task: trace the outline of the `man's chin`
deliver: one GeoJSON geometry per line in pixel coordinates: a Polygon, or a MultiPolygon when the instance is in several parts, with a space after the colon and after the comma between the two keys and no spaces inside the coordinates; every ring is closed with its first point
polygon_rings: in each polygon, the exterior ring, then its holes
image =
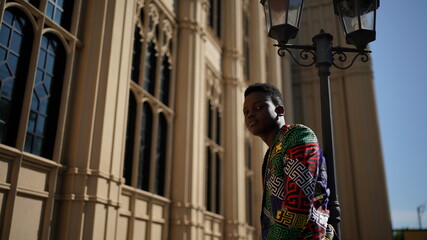
{"type": "Polygon", "coordinates": [[[250,128],[249,131],[252,135],[257,136],[259,136],[260,132],[258,129],[250,128]]]}

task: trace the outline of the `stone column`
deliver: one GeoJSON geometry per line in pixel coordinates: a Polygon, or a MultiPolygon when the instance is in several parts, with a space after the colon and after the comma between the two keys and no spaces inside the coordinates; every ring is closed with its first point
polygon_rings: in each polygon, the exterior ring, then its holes
{"type": "Polygon", "coordinates": [[[208,2],[199,0],[184,0],[179,2],[178,10],[179,40],[177,55],[176,110],[174,141],[174,150],[172,171],[171,208],[171,216],[170,235],[174,239],[185,239],[192,240],[203,239],[204,215],[204,166],[204,141],[205,133],[204,128],[205,120],[205,81],[204,72],[205,66],[204,55],[205,27],[207,6],[208,2]]]}
{"type": "Polygon", "coordinates": [[[225,98],[226,102],[224,111],[225,133],[225,141],[224,178],[224,194],[225,239],[245,239],[245,207],[247,203],[245,196],[245,190],[244,137],[244,120],[242,112],[243,104],[243,63],[242,14],[242,4],[241,0],[235,0],[233,1],[223,1],[224,36],[223,41],[224,45],[223,56],[223,73],[225,84],[225,98]]]}
{"type": "Polygon", "coordinates": [[[62,177],[61,195],[61,207],[57,235],[65,239],[115,239],[116,223],[118,216],[120,186],[122,177],[121,164],[123,158],[126,115],[126,104],[128,97],[129,62],[131,50],[132,34],[132,3],[120,4],[114,1],[95,0],[97,1],[84,2],[82,8],[86,10],[82,34],[82,39],[83,46],[80,52],[74,81],[70,96],[71,102],[68,124],[64,146],[64,163],[67,167],[62,177]]]}

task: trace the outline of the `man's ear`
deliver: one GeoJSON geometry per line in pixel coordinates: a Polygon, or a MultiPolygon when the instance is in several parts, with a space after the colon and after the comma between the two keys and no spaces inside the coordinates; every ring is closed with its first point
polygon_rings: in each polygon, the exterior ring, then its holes
{"type": "Polygon", "coordinates": [[[278,116],[284,116],[285,110],[284,106],[280,105],[275,108],[275,112],[276,112],[278,116]]]}

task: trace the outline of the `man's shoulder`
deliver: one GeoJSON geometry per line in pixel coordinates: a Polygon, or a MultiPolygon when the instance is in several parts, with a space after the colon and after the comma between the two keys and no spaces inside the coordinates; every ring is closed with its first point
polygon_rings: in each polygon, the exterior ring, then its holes
{"type": "Polygon", "coordinates": [[[291,124],[293,125],[288,125],[288,130],[297,129],[305,129],[311,131],[312,131],[308,126],[301,124],[291,124]]]}
{"type": "Polygon", "coordinates": [[[313,130],[312,130],[308,127],[302,124],[295,124],[288,126],[288,127],[282,139],[282,143],[289,147],[290,147],[302,144],[313,143],[317,143],[318,141],[316,136],[313,130]]]}

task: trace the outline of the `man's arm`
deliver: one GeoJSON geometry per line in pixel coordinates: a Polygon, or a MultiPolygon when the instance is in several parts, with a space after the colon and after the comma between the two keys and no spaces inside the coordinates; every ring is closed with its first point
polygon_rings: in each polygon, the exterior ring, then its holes
{"type": "Polygon", "coordinates": [[[299,126],[290,129],[283,140],[284,144],[287,145],[285,149],[287,149],[284,156],[285,195],[282,201],[282,209],[277,212],[275,217],[276,221],[292,230],[294,236],[298,237],[306,227],[308,223],[310,213],[313,203],[312,199],[314,194],[316,181],[319,156],[319,148],[315,134],[308,128],[304,126],[299,126]]]}

